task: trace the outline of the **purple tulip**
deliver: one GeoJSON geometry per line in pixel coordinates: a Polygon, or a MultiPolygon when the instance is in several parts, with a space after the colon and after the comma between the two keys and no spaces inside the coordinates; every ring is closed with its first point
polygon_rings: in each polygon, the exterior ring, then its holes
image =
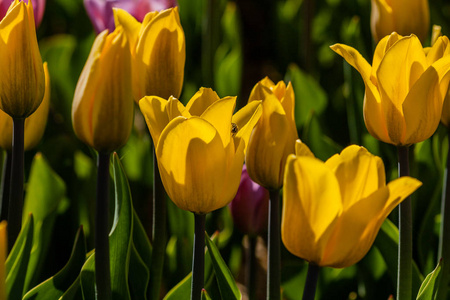
{"type": "Polygon", "coordinates": [[[253,235],[262,234],[267,232],[268,217],[269,195],[268,190],[259,185],[253,181],[252,181],[247,172],[246,166],[244,165],[242,172],[240,184],[236,195],[233,201],[229,205],[234,222],[238,229],[246,234],[253,235]]]}
{"type": "MultiPolygon", "coordinates": [[[[33,0],[32,2],[34,14],[36,28],[39,27],[43,17],[46,3],[46,0],[33,0]]],[[[12,0],[0,0],[0,21],[5,16],[11,3],[14,1],[12,0]]],[[[28,0],[21,0],[27,3],[28,5],[28,0]]]]}
{"type": "Polygon", "coordinates": [[[177,0],[84,0],[84,5],[96,32],[98,33],[106,29],[112,31],[115,29],[113,12],[113,7],[124,9],[136,18],[141,23],[147,13],[151,11],[160,11],[172,7],[177,6],[177,0]]]}

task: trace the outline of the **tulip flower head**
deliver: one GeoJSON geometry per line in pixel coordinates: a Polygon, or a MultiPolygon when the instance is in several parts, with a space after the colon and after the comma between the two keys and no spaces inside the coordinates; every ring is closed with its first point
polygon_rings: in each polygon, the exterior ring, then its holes
{"type": "Polygon", "coordinates": [[[186,106],[172,96],[168,100],[155,96],[144,97],[139,103],[140,108],[145,118],[154,143],[162,182],[170,198],[179,208],[199,214],[204,214],[225,206],[233,199],[239,186],[245,150],[252,130],[261,115],[260,102],[252,102],[233,115],[236,101],[236,97],[227,97],[220,99],[212,89],[202,88],[191,99],[186,106]]]}
{"type": "Polygon", "coordinates": [[[299,145],[295,155],[290,155],[286,163],[285,180],[283,191],[282,238],[284,244],[291,253],[316,265],[340,268],[351,266],[363,258],[370,248],[383,222],[393,209],[420,186],[422,182],[409,177],[402,177],[395,180],[386,185],[384,165],[380,158],[369,153],[365,148],[354,145],[347,147],[340,153],[323,162],[309,155],[301,154],[300,148],[306,147],[299,145]]]}
{"type": "MultiPolygon", "coordinates": [[[[37,110],[25,120],[24,145],[24,150],[29,150],[37,146],[43,135],[45,130],[50,104],[50,79],[47,66],[47,63],[44,63],[45,83],[45,92],[43,101],[37,110]]],[[[0,109],[0,127],[3,133],[0,136],[0,147],[6,150],[11,150],[12,144],[13,121],[11,117],[2,111],[0,109]]]]}
{"type": "Polygon", "coordinates": [[[391,34],[393,32],[397,32],[402,35],[407,35],[414,34],[418,36],[422,42],[424,42],[428,34],[430,23],[428,0],[371,0],[372,5],[371,16],[371,30],[373,38],[377,42],[387,35],[391,34]]]}
{"type": "Polygon", "coordinates": [[[177,0],[84,0],[84,5],[96,32],[98,33],[106,29],[110,30],[112,32],[115,28],[113,8],[120,8],[128,12],[140,22],[144,20],[145,15],[149,12],[156,11],[160,11],[177,6],[177,0]]]}
{"type": "Polygon", "coordinates": [[[250,176],[254,181],[268,189],[278,189],[282,187],[283,183],[283,176],[285,163],[288,155],[294,153],[294,146],[298,136],[294,117],[295,97],[293,88],[290,82],[286,88],[285,82],[280,81],[275,85],[270,79],[266,77],[255,85],[250,95],[248,103],[257,100],[262,100],[262,104],[263,110],[262,115],[251,136],[249,144],[249,148],[246,154],[246,163],[248,172],[250,176]]]}
{"type": "Polygon", "coordinates": [[[447,37],[441,37],[426,54],[418,38],[414,35],[403,37],[395,33],[380,40],[375,50],[372,66],[354,48],[340,44],[334,45],[330,48],[340,55],[351,65],[358,70],[365,83],[364,118],[366,126],[370,134],[379,140],[398,146],[406,146],[426,140],[435,132],[440,120],[444,98],[447,92],[450,78],[450,55],[445,55],[449,50],[447,37]]]}
{"type": "Polygon", "coordinates": [[[177,98],[180,96],[184,78],[185,52],[185,38],[183,29],[181,25],[178,10],[178,6],[174,8],[165,10],[159,13],[155,12],[147,14],[142,23],[139,22],[123,9],[114,9],[116,25],[122,25],[130,42],[130,48],[132,56],[133,82],[133,90],[136,102],[145,96],[154,95],[167,99],[171,96],[177,98]]]}
{"type": "Polygon", "coordinates": [[[108,153],[119,148],[125,144],[131,132],[133,120],[134,103],[131,88],[131,80],[130,57],[128,41],[121,27],[117,27],[110,35],[106,29],[95,40],[88,58],[78,81],[75,92],[72,109],[72,120],[75,133],[80,140],[100,152],[108,153]]]}
{"type": "Polygon", "coordinates": [[[267,232],[268,220],[269,194],[268,190],[251,180],[249,176],[245,164],[243,168],[239,187],[235,197],[229,206],[234,223],[243,233],[251,235],[257,235],[267,232]]]}
{"type": "Polygon", "coordinates": [[[7,299],[6,292],[6,287],[5,283],[6,279],[6,270],[5,263],[7,256],[7,223],[6,221],[2,221],[1,223],[0,221],[0,300],[5,300],[7,299]]]}
{"type": "Polygon", "coordinates": [[[6,15],[0,22],[0,68],[2,72],[0,79],[0,109],[12,117],[17,118],[26,118],[38,108],[43,99],[45,88],[45,76],[37,41],[33,11],[31,1],[27,4],[18,0],[15,0],[11,5],[6,15]]]}
{"type": "MultiPolygon", "coordinates": [[[[33,8],[35,20],[35,24],[36,28],[39,27],[40,24],[42,20],[44,13],[46,4],[46,0],[33,0],[33,8]]],[[[14,1],[15,0],[0,0],[0,19],[4,18],[10,6],[14,1]]],[[[28,4],[29,0],[21,0],[28,4]]]]}

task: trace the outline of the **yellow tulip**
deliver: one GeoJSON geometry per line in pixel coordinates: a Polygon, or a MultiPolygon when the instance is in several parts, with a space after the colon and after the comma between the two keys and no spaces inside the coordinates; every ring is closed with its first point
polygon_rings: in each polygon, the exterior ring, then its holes
{"type": "Polygon", "coordinates": [[[284,168],[287,157],[295,151],[295,142],[298,138],[294,117],[295,97],[291,83],[286,87],[285,83],[281,81],[275,85],[270,79],[266,77],[255,85],[249,97],[249,103],[256,100],[262,100],[262,106],[263,110],[262,115],[251,136],[247,153],[246,154],[246,163],[248,172],[250,176],[254,181],[268,189],[277,189],[282,188],[284,168]]]}
{"type": "Polygon", "coordinates": [[[2,221],[1,223],[0,221],[0,300],[5,300],[7,299],[6,292],[6,288],[5,284],[6,278],[6,272],[5,263],[7,256],[7,223],[6,221],[2,221]]]}
{"type": "MultiPolygon", "coordinates": [[[[50,79],[47,66],[47,63],[44,63],[45,83],[45,91],[43,100],[38,109],[31,115],[25,119],[24,148],[25,150],[29,150],[35,147],[41,139],[44,133],[50,105],[50,79]]],[[[12,135],[13,125],[12,118],[4,112],[0,110],[0,127],[3,133],[0,136],[0,147],[7,150],[11,150],[12,144],[12,135]]]]}
{"type": "Polygon", "coordinates": [[[119,148],[125,144],[131,132],[133,117],[134,103],[131,88],[131,74],[129,45],[123,30],[119,25],[110,35],[107,30],[99,34],[95,40],[88,58],[78,81],[75,92],[72,109],[72,120],[75,133],[80,140],[100,152],[108,153],[119,148]]]}
{"type": "Polygon", "coordinates": [[[120,25],[124,27],[125,31],[130,42],[130,47],[132,55],[133,81],[133,90],[136,102],[146,95],[155,95],[167,99],[171,96],[176,98],[180,97],[184,77],[185,53],[185,38],[183,29],[180,22],[178,7],[174,7],[160,12],[151,12],[146,15],[142,23],[138,22],[134,17],[124,10],[120,9],[114,9],[114,13],[116,26],[120,25]]]}
{"type": "Polygon", "coordinates": [[[371,16],[371,29],[373,38],[377,42],[387,35],[391,34],[393,32],[398,32],[399,34],[406,35],[414,34],[418,36],[423,43],[428,35],[430,23],[429,20],[429,11],[428,0],[371,0],[372,5],[371,16]]]}
{"type": "Polygon", "coordinates": [[[325,162],[310,156],[290,155],[286,165],[283,193],[282,238],[284,244],[291,253],[315,265],[341,268],[350,266],[362,259],[369,250],[383,222],[392,210],[408,196],[421,186],[421,181],[408,177],[402,177],[393,181],[386,185],[384,165],[380,158],[371,154],[363,147],[353,145],[346,148],[339,154],[333,156],[325,162]]]}
{"type": "Polygon", "coordinates": [[[11,5],[6,15],[0,22],[0,67],[2,74],[0,77],[0,109],[12,117],[19,118],[25,118],[32,114],[39,106],[43,99],[45,87],[45,77],[37,41],[33,11],[31,0],[27,5],[24,1],[15,0],[11,5]]]}
{"type": "Polygon", "coordinates": [[[139,104],[148,126],[155,146],[157,159],[162,181],[169,196],[176,205],[182,209],[199,214],[204,214],[225,206],[233,200],[239,186],[245,151],[251,132],[261,114],[261,107],[260,102],[254,101],[243,108],[233,115],[237,97],[227,97],[220,99],[212,89],[202,88],[191,99],[186,107],[173,96],[166,100],[156,96],[148,96],[143,98],[139,104]]]}
{"type": "Polygon", "coordinates": [[[431,49],[424,50],[418,38],[414,35],[403,37],[395,33],[380,40],[375,50],[372,66],[365,60],[357,50],[346,45],[336,44],[330,48],[340,55],[351,65],[359,71],[365,84],[364,113],[365,124],[370,134],[379,140],[398,146],[406,146],[426,140],[435,132],[440,120],[444,98],[448,88],[450,77],[450,55],[445,55],[449,50],[447,37],[440,37],[431,49]]]}

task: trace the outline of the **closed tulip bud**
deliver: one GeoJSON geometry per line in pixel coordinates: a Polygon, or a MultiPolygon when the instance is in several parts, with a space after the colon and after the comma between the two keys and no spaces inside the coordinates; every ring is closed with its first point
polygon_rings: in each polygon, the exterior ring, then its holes
{"type": "Polygon", "coordinates": [[[398,146],[406,146],[426,140],[435,132],[440,120],[444,98],[447,92],[450,78],[450,55],[444,55],[449,52],[447,37],[440,37],[433,47],[425,52],[418,38],[414,34],[406,38],[394,33],[380,40],[375,50],[372,66],[354,48],[340,44],[334,45],[330,48],[343,57],[351,65],[358,70],[365,84],[364,113],[365,124],[370,134],[379,140],[398,146]]]}
{"type": "Polygon", "coordinates": [[[278,189],[282,187],[283,183],[283,176],[285,163],[288,155],[294,153],[294,146],[298,136],[294,118],[295,96],[291,83],[286,87],[285,83],[281,81],[275,85],[270,79],[266,77],[255,85],[249,97],[249,103],[256,100],[262,100],[262,106],[263,110],[262,115],[251,136],[249,143],[249,147],[246,153],[246,163],[248,172],[250,176],[254,181],[268,189],[278,189]]]}
{"type": "Polygon", "coordinates": [[[115,28],[113,8],[120,8],[128,12],[140,22],[144,20],[145,15],[149,12],[162,10],[177,6],[177,0],[84,0],[84,5],[96,32],[98,33],[106,29],[110,30],[112,32],[115,28]]]}
{"type": "Polygon", "coordinates": [[[402,35],[407,35],[414,34],[418,36],[423,43],[428,35],[429,25],[429,11],[428,0],[371,0],[372,5],[371,16],[371,29],[373,38],[377,42],[381,40],[385,36],[389,35],[393,32],[397,32],[402,35]]]}
{"type": "Polygon", "coordinates": [[[286,163],[285,178],[285,184],[283,189],[282,240],[287,249],[293,254],[315,265],[339,268],[351,266],[361,260],[370,249],[383,222],[393,209],[420,186],[422,182],[409,177],[402,177],[393,181],[386,185],[384,165],[380,158],[371,154],[363,147],[353,145],[345,148],[342,152],[331,157],[325,163],[311,156],[290,155],[286,163]]]}
{"type": "Polygon", "coordinates": [[[15,0],[11,5],[6,15],[0,22],[0,68],[2,71],[2,76],[0,76],[0,109],[12,117],[17,118],[26,118],[38,108],[43,99],[45,88],[45,77],[41,58],[37,42],[33,12],[33,8],[31,2],[28,4],[15,0]]]}
{"type": "Polygon", "coordinates": [[[139,105],[147,123],[155,146],[157,159],[161,177],[164,186],[170,198],[179,208],[199,214],[207,213],[225,206],[233,199],[239,186],[245,150],[252,130],[261,115],[260,102],[255,101],[247,105],[233,115],[237,97],[227,97],[220,99],[216,93],[210,89],[203,88],[191,98],[186,107],[173,96],[166,100],[156,96],[147,96],[140,100],[139,105]]]}
{"type": "Polygon", "coordinates": [[[268,220],[269,194],[268,190],[251,180],[249,176],[245,165],[243,166],[241,177],[240,184],[235,197],[229,206],[234,223],[238,229],[242,232],[253,236],[267,232],[268,220]]]}
{"type": "Polygon", "coordinates": [[[108,153],[119,148],[125,144],[131,132],[134,106],[131,88],[131,80],[130,57],[128,41],[121,27],[117,27],[115,31],[109,34],[107,30],[98,35],[95,40],[88,58],[78,81],[75,92],[72,109],[72,120],[75,133],[80,140],[100,152],[108,153]]]}
{"type": "Polygon", "coordinates": [[[183,29],[181,25],[177,7],[158,12],[148,13],[141,24],[126,11],[119,9],[114,9],[116,25],[122,25],[124,28],[130,41],[130,45],[132,56],[133,82],[133,90],[136,102],[145,96],[154,95],[167,99],[171,96],[177,98],[180,96],[184,77],[185,54],[185,38],[183,29]]]}
{"type": "Polygon", "coordinates": [[[0,299],[5,300],[7,299],[6,292],[6,283],[5,285],[6,277],[6,269],[5,264],[7,256],[7,223],[6,221],[2,221],[1,223],[0,221],[0,299]]]}
{"type": "MultiPolygon", "coordinates": [[[[46,4],[46,0],[33,0],[33,8],[35,20],[35,26],[38,28],[41,22],[44,14],[46,4]]],[[[0,19],[2,19],[6,14],[10,5],[15,1],[13,0],[0,0],[0,19]]],[[[28,0],[21,0],[28,4],[28,0]]]]}
{"type": "MultiPolygon", "coordinates": [[[[37,110],[25,120],[24,146],[24,150],[29,150],[37,146],[43,135],[45,130],[50,104],[50,79],[47,66],[47,63],[44,63],[45,83],[45,89],[44,98],[41,104],[37,110]]],[[[6,150],[11,150],[12,144],[12,139],[13,121],[11,117],[2,111],[0,109],[0,126],[2,133],[0,136],[0,147],[6,150]]]]}

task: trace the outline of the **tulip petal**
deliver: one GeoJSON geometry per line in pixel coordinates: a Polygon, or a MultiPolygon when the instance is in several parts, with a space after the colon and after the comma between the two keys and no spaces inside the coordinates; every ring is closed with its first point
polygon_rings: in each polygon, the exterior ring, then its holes
{"type": "MultiPolygon", "coordinates": [[[[439,123],[442,111],[443,98],[440,94],[439,85],[439,75],[434,67],[430,67],[426,71],[411,89],[403,105],[406,125],[406,135],[403,144],[408,145],[426,140],[435,132],[439,123]]],[[[448,87],[448,82],[450,73],[446,77],[446,84],[448,87]]]]}
{"type": "MultiPolygon", "coordinates": [[[[277,189],[282,186],[284,168],[287,156],[285,150],[289,136],[286,129],[289,125],[283,108],[280,102],[273,94],[268,94],[262,103],[262,115],[252,133],[246,153],[246,163],[248,171],[252,179],[259,184],[267,188],[277,189]]],[[[290,153],[294,153],[295,149],[294,145],[296,139],[292,139],[292,148],[290,153]]]]}
{"type": "Polygon", "coordinates": [[[353,205],[361,199],[366,197],[385,185],[385,172],[383,163],[380,157],[372,155],[363,147],[352,145],[347,147],[339,154],[337,154],[328,159],[325,164],[333,171],[340,185],[341,196],[344,210],[353,205]]]}
{"type": "MultiPolygon", "coordinates": [[[[274,92],[270,89],[276,85],[267,77],[265,77],[265,78],[256,84],[252,90],[249,97],[248,102],[249,103],[253,101],[262,100],[264,100],[267,95],[272,94],[274,92]]],[[[281,99],[277,98],[278,99],[280,100],[281,99]]]]}
{"type": "Polygon", "coordinates": [[[189,113],[185,107],[178,99],[171,96],[168,101],[167,104],[166,108],[169,120],[171,120],[179,116],[183,116],[187,118],[191,117],[190,113],[189,113]]]}
{"type": "MultiPolygon", "coordinates": [[[[280,81],[275,85],[273,86],[265,85],[270,88],[277,98],[282,102],[282,100],[285,96],[286,92],[286,84],[283,82],[285,81],[280,81]]],[[[267,78],[269,77],[265,77],[268,79],[266,80],[271,80],[267,78]]],[[[293,94],[293,88],[291,93],[293,94]]],[[[263,84],[265,84],[264,82],[263,84]]]]}
{"type": "Polygon", "coordinates": [[[449,39],[445,36],[440,36],[430,49],[427,55],[427,61],[429,65],[433,64],[436,61],[441,58],[450,53],[450,49],[449,44],[450,44],[449,39]]]}
{"type": "Polygon", "coordinates": [[[390,1],[393,13],[395,16],[394,20],[396,31],[403,35],[416,34],[423,42],[428,35],[429,25],[429,9],[427,0],[418,0],[413,2],[409,0],[397,0],[395,1],[390,1]],[[411,22],[412,18],[415,21],[411,22]]]}
{"type": "Polygon", "coordinates": [[[388,35],[392,32],[387,32],[388,29],[394,28],[394,22],[392,14],[392,9],[388,3],[384,0],[371,0],[372,7],[371,14],[371,29],[372,35],[377,42],[387,35],[388,35]]]}
{"type": "Polygon", "coordinates": [[[313,153],[311,151],[308,146],[299,139],[297,139],[295,145],[295,155],[298,156],[302,156],[315,157],[313,153]]]}
{"type": "Polygon", "coordinates": [[[164,11],[155,16],[143,30],[138,43],[136,53],[137,69],[139,81],[138,93],[144,93],[141,97],[145,95],[155,95],[168,99],[171,95],[177,98],[180,96],[184,77],[185,53],[185,37],[178,16],[178,7],[164,11]]]}
{"type": "Polygon", "coordinates": [[[339,185],[334,175],[328,167],[318,159],[310,157],[297,157],[291,154],[287,160],[284,178],[282,220],[281,231],[283,243],[289,251],[297,256],[316,264],[320,262],[322,255],[335,223],[341,212],[341,206],[339,185]]]}
{"type": "Polygon", "coordinates": [[[201,116],[206,109],[215,102],[219,100],[220,99],[216,92],[211,89],[212,88],[207,88],[201,87],[199,91],[192,97],[188,103],[187,102],[186,108],[190,113],[191,115],[196,116],[201,116]]]}
{"type": "Polygon", "coordinates": [[[143,114],[152,137],[155,147],[157,146],[161,133],[169,122],[169,117],[167,111],[167,100],[156,96],[146,96],[139,101],[139,105],[142,113],[143,114]]]}
{"type": "MultiPolygon", "coordinates": [[[[218,131],[208,122],[196,116],[189,119],[178,117],[171,121],[162,132],[156,149],[156,153],[162,181],[169,196],[176,205],[182,209],[201,214],[220,208],[222,204],[217,202],[217,196],[223,192],[225,175],[227,171],[227,159],[218,131]]],[[[239,178],[239,170],[237,176],[239,178]]]]}
{"type": "Polygon", "coordinates": [[[244,154],[247,148],[249,139],[253,129],[259,120],[261,116],[262,112],[262,108],[261,101],[253,101],[246,105],[233,115],[232,119],[232,123],[236,124],[238,130],[234,138],[234,143],[236,148],[242,141],[244,144],[244,154]]]}
{"type": "Polygon", "coordinates": [[[387,184],[387,188],[389,189],[389,196],[379,217],[382,223],[386,217],[390,214],[392,210],[421,186],[422,186],[422,182],[416,179],[411,177],[406,176],[395,179],[387,184]]]}
{"type": "Polygon", "coordinates": [[[132,57],[135,55],[136,50],[136,46],[138,42],[141,25],[133,16],[123,9],[117,8],[113,8],[115,26],[122,26],[129,41],[129,44],[132,57]]]}

